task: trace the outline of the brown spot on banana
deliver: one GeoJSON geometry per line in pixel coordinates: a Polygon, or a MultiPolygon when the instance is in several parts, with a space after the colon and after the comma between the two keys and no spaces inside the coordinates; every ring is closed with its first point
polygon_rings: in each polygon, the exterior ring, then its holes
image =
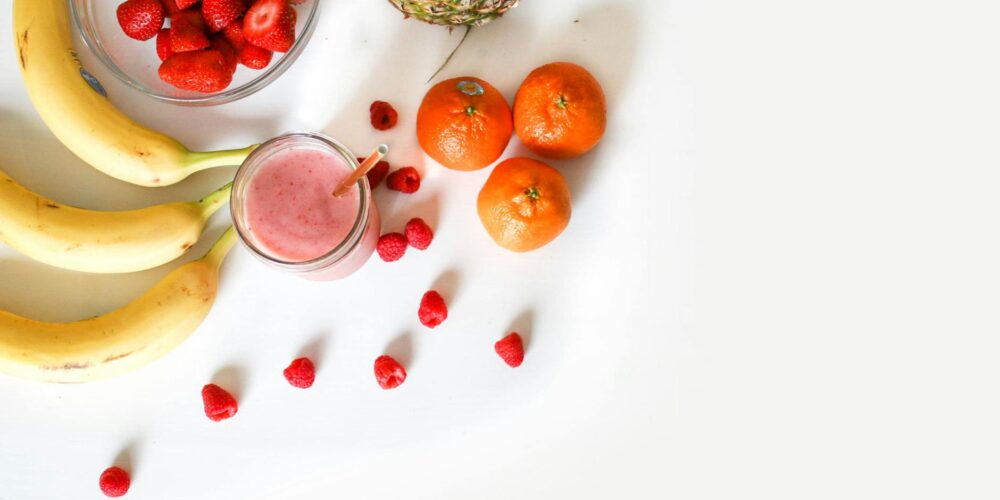
{"type": "Polygon", "coordinates": [[[186,250],[190,248],[194,244],[190,242],[185,242],[185,243],[181,245],[181,249],[184,250],[186,250]]]}
{"type": "Polygon", "coordinates": [[[101,363],[106,363],[118,360],[127,357],[131,355],[137,351],[131,351],[125,353],[114,355],[109,356],[101,363]]]}
{"type": "Polygon", "coordinates": [[[16,38],[18,39],[18,48],[20,64],[22,70],[26,69],[26,52],[28,41],[29,32],[30,26],[16,38]]]}
{"type": "Polygon", "coordinates": [[[78,369],[85,369],[90,367],[90,363],[65,363],[64,365],[58,366],[44,366],[43,369],[53,371],[71,370],[78,369]]]}

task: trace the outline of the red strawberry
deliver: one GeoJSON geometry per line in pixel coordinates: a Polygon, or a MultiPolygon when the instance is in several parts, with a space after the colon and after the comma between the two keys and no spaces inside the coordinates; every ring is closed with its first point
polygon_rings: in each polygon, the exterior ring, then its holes
{"type": "Polygon", "coordinates": [[[288,0],[256,0],[246,13],[244,20],[243,31],[247,41],[262,48],[278,52],[287,52],[294,43],[295,37],[296,11],[288,4],[288,0]]]}
{"type": "MultiPolygon", "coordinates": [[[[390,162],[383,160],[381,160],[366,173],[369,183],[371,189],[375,189],[383,180],[387,175],[390,168],[390,162]]],[[[360,165],[363,162],[365,158],[359,158],[356,159],[360,165]]]]}
{"type": "Polygon", "coordinates": [[[244,0],[203,0],[201,11],[210,31],[215,32],[220,31],[237,19],[247,8],[244,0]]]}
{"type": "Polygon", "coordinates": [[[238,20],[229,24],[222,32],[224,37],[237,49],[242,49],[245,44],[245,39],[243,34],[242,25],[242,20],[238,20]]]}
{"type": "Polygon", "coordinates": [[[134,39],[143,41],[148,40],[156,36],[163,25],[165,17],[163,5],[157,0],[128,0],[118,6],[116,13],[119,24],[126,35],[134,39]]]}
{"type": "Polygon", "coordinates": [[[171,34],[170,38],[171,48],[174,52],[185,52],[198,50],[206,48],[211,44],[205,32],[206,28],[204,20],[201,15],[200,11],[196,9],[191,9],[177,13],[171,21],[171,34]]]}
{"type": "Polygon", "coordinates": [[[177,7],[182,10],[196,4],[199,0],[176,0],[177,7]]]}
{"type": "Polygon", "coordinates": [[[266,49],[258,47],[252,44],[246,43],[243,47],[239,54],[240,62],[246,67],[259,70],[265,68],[270,64],[273,54],[272,52],[266,49]]]}
{"type": "Polygon", "coordinates": [[[164,61],[173,54],[170,43],[170,29],[164,28],[158,33],[156,40],[156,49],[159,60],[164,61]]]}
{"type": "Polygon", "coordinates": [[[211,37],[211,50],[218,50],[222,55],[226,63],[227,68],[231,74],[235,72],[240,59],[240,53],[220,34],[216,34],[211,37]]]}
{"type": "Polygon", "coordinates": [[[162,63],[159,69],[159,75],[162,80],[178,88],[206,93],[214,92],[225,89],[232,82],[232,74],[224,56],[217,49],[200,51],[176,53],[162,63]]]}
{"type": "Polygon", "coordinates": [[[495,351],[503,361],[511,367],[516,367],[522,364],[524,356],[524,350],[523,341],[520,335],[516,332],[512,332],[501,340],[495,343],[495,351]]]}
{"type": "Polygon", "coordinates": [[[165,17],[170,18],[184,9],[178,7],[176,0],[161,0],[165,10],[165,17]]]}

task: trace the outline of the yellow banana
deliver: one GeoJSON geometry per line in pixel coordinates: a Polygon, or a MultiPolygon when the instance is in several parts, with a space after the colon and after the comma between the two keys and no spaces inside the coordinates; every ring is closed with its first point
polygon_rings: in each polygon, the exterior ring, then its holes
{"type": "Polygon", "coordinates": [[[30,192],[0,170],[0,240],[33,259],[61,268],[94,273],[124,273],[148,269],[174,260],[197,241],[209,217],[228,201],[231,183],[196,202],[179,202],[126,211],[105,212],[86,210],[60,204],[30,192]]]}
{"type": "Polygon", "coordinates": [[[132,121],[111,104],[97,80],[83,69],[73,48],[68,0],[14,0],[13,19],[17,53],[23,78],[33,104],[43,120],[58,139],[83,160],[104,173],[130,183],[146,186],[162,186],[176,183],[195,172],[213,167],[239,164],[255,146],[240,149],[214,152],[192,152],[176,140],[132,121]]]}
{"type": "Polygon", "coordinates": [[[184,341],[201,323],[211,309],[218,287],[219,266],[237,238],[231,226],[201,259],[183,265],[166,276],[150,290],[122,308],[102,316],[70,323],[50,323],[30,319],[0,310],[0,372],[19,377],[47,382],[80,383],[118,376],[139,368],[157,359],[184,341]]]}

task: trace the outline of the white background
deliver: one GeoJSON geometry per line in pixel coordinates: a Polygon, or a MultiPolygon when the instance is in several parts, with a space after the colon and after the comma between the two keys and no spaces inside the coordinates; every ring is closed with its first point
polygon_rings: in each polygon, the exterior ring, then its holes
{"type": "MultiPolygon", "coordinates": [[[[196,149],[234,148],[290,130],[323,130],[360,151],[389,141],[394,165],[415,164],[425,175],[424,187],[413,197],[379,190],[386,230],[398,230],[410,216],[424,216],[438,231],[433,247],[388,265],[377,259],[345,282],[310,283],[264,268],[239,247],[226,262],[217,306],[193,337],[167,357],[123,379],[80,386],[41,385],[0,377],[0,499],[99,499],[99,472],[117,460],[133,470],[132,499],[413,498],[425,499],[678,498],[688,499],[997,498],[1000,437],[998,390],[1000,245],[997,235],[1000,92],[998,10],[994,1],[787,0],[613,1],[528,0],[502,20],[476,31],[442,77],[479,75],[512,98],[521,79],[534,67],[556,59],[583,63],[604,83],[610,110],[608,135],[598,149],[576,160],[556,162],[574,190],[574,215],[568,231],[550,246],[524,256],[507,253],[490,242],[475,216],[474,199],[489,171],[453,173],[425,159],[416,147],[413,117],[429,76],[458,39],[445,30],[402,19],[384,0],[329,0],[310,46],[289,72],[267,89],[238,103],[202,110],[156,104],[119,85],[99,66],[90,63],[120,109],[196,149]],[[236,418],[216,424],[203,417],[199,389],[214,379],[236,390],[242,405],[236,418]],[[399,390],[382,392],[371,377],[371,361],[386,350],[408,360],[409,378],[399,390]],[[436,285],[451,302],[451,318],[434,332],[419,326],[415,311],[421,293],[436,285]],[[492,343],[513,327],[530,337],[525,365],[509,370],[492,352],[492,343]],[[315,388],[301,392],[286,385],[280,370],[301,351],[319,359],[315,388]],[[400,126],[379,134],[367,124],[367,106],[374,99],[391,100],[401,113],[400,126]]],[[[9,21],[0,24],[0,167],[30,188],[66,203],[106,210],[198,197],[224,183],[232,168],[204,173],[172,188],[146,189],[117,182],[84,165],[55,140],[33,112],[16,69],[9,21]]],[[[46,320],[74,320],[126,304],[178,264],[128,276],[87,276],[36,264],[4,248],[0,254],[0,308],[46,320]]],[[[187,259],[200,255],[226,222],[224,213],[187,259]]],[[[526,154],[515,138],[507,155],[526,154]]]]}

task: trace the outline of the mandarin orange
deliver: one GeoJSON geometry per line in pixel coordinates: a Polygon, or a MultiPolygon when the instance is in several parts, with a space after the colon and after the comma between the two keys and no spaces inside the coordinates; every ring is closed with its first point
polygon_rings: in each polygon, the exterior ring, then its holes
{"type": "Polygon", "coordinates": [[[570,191],[561,173],[545,163],[527,158],[510,158],[500,163],[492,172],[479,194],[477,202],[478,213],[484,227],[497,244],[512,251],[523,252],[533,250],[545,245],[557,237],[568,225],[571,214],[571,198],[570,191]]]}
{"type": "Polygon", "coordinates": [[[601,85],[585,68],[569,62],[555,62],[537,68],[528,75],[517,92],[514,103],[514,126],[519,139],[533,152],[546,158],[566,159],[578,156],[588,151],[598,143],[606,130],[606,99],[601,85]]]}
{"type": "Polygon", "coordinates": [[[497,160],[505,149],[512,135],[513,122],[510,108],[501,93],[487,82],[473,77],[462,77],[443,81],[432,87],[424,97],[417,114],[417,135],[420,146],[432,159],[449,168],[457,170],[475,170],[483,168],[497,160]]]}

